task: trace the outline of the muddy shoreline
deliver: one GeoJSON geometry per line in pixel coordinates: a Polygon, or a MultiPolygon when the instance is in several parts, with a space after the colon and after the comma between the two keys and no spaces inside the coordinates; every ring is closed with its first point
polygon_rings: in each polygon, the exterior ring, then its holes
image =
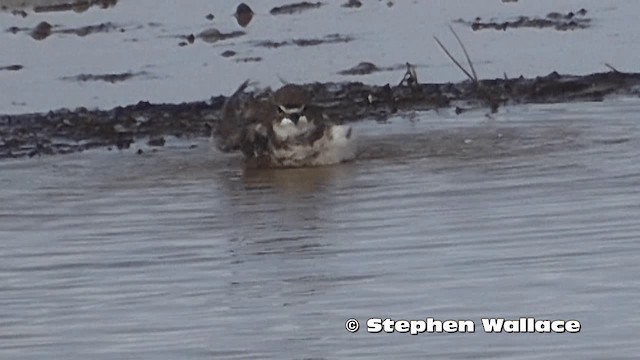
{"type": "MultiPolygon", "coordinates": [[[[611,71],[582,76],[560,75],[556,73],[534,78],[525,78],[482,80],[477,84],[470,81],[455,83],[402,84],[381,86],[364,84],[360,82],[326,83],[314,83],[305,85],[314,93],[314,103],[323,107],[331,118],[340,123],[369,119],[382,121],[400,111],[420,111],[449,108],[459,113],[471,108],[486,108],[488,113],[513,104],[534,103],[559,103],[577,101],[602,101],[607,95],[640,95],[640,73],[626,73],[611,71]]],[[[141,100],[136,104],[107,110],[63,109],[42,113],[11,115],[0,115],[0,158],[15,158],[28,156],[61,154],[101,147],[112,149],[130,148],[134,143],[145,143],[149,146],[163,146],[167,136],[186,137],[207,137],[212,132],[209,125],[216,126],[226,96],[216,96],[207,101],[192,102],[176,104],[152,104],[141,100]]],[[[268,92],[272,90],[266,89],[255,92],[268,92]]]]}

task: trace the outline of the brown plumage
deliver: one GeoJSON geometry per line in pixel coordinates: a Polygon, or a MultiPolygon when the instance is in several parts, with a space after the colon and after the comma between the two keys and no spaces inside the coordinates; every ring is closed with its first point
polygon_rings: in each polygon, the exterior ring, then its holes
{"type": "Polygon", "coordinates": [[[272,103],[268,100],[255,98],[253,94],[244,92],[248,86],[249,82],[248,80],[239,86],[237,90],[228,98],[223,108],[221,119],[213,133],[216,145],[221,151],[228,152],[241,149],[241,144],[243,136],[247,135],[246,130],[247,126],[258,123],[277,115],[276,109],[272,103]]]}
{"type": "Polygon", "coordinates": [[[310,105],[313,95],[303,87],[291,84],[285,85],[267,98],[257,98],[252,94],[244,92],[248,85],[246,81],[227,100],[223,109],[222,118],[214,134],[218,148],[224,151],[241,150],[249,167],[293,167],[327,165],[351,159],[355,156],[355,146],[352,141],[351,127],[335,125],[326,118],[320,108],[310,105]]]}
{"type": "Polygon", "coordinates": [[[279,106],[294,107],[298,107],[310,104],[312,101],[313,94],[305,88],[299,85],[293,84],[286,84],[276,91],[273,96],[273,100],[275,104],[279,106]]]}

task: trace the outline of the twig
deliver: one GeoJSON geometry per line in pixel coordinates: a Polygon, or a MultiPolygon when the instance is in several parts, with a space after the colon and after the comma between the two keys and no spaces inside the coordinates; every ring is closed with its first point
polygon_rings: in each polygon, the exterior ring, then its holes
{"type": "Polygon", "coordinates": [[[614,72],[619,73],[620,73],[620,71],[616,69],[616,68],[611,65],[607,63],[603,64],[608,68],[614,72]]]}
{"type": "Polygon", "coordinates": [[[434,38],[437,43],[440,47],[455,65],[472,81],[477,84],[477,80],[456,60],[435,35],[434,38]]]}
{"type": "MultiPolygon", "coordinates": [[[[445,53],[454,63],[474,84],[479,95],[485,99],[491,110],[491,113],[496,113],[500,105],[500,99],[495,97],[490,91],[490,89],[483,87],[478,79],[476,71],[465,47],[458,35],[450,25],[450,29],[463,51],[471,70],[471,73],[464,68],[451,54],[435,35],[434,38],[440,47],[445,53]]],[[[505,72],[505,79],[508,80],[508,79],[505,72]]]]}
{"type": "Polygon", "coordinates": [[[406,86],[410,87],[414,87],[419,85],[416,72],[414,66],[407,62],[406,65],[407,69],[401,81],[398,86],[403,86],[406,82],[406,86]]]}
{"type": "Polygon", "coordinates": [[[250,83],[250,80],[248,79],[244,81],[237,89],[229,98],[230,98],[234,97],[243,92],[247,88],[250,83]]]}
{"type": "Polygon", "coordinates": [[[278,74],[277,76],[278,80],[283,84],[281,85],[286,85],[290,84],[289,82],[285,80],[278,74]]]}
{"type": "Polygon", "coordinates": [[[459,37],[450,24],[449,27],[451,31],[461,47],[463,51],[472,72],[474,81],[478,84],[478,77],[472,62],[464,45],[459,37]]]}

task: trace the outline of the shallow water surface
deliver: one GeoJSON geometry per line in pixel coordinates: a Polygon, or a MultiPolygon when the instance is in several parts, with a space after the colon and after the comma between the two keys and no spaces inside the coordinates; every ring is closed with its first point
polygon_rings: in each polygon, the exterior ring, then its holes
{"type": "Polygon", "coordinates": [[[411,121],[399,116],[384,124],[366,121],[355,125],[362,153],[356,162],[325,168],[270,171],[244,171],[238,156],[219,154],[202,141],[172,141],[156,153],[92,151],[77,154],[0,162],[0,357],[10,359],[212,359],[354,358],[383,360],[394,356],[505,359],[633,359],[640,352],[637,310],[639,306],[640,166],[639,101],[619,99],[602,103],[517,106],[505,108],[491,118],[478,111],[456,116],[448,111],[413,114],[411,121]],[[471,319],[477,324],[475,334],[368,334],[364,322],[371,317],[402,319],[471,319]],[[484,334],[481,317],[525,318],[580,320],[583,330],[577,334],[484,334]],[[343,329],[346,319],[361,319],[361,330],[354,335],[343,329]]]}

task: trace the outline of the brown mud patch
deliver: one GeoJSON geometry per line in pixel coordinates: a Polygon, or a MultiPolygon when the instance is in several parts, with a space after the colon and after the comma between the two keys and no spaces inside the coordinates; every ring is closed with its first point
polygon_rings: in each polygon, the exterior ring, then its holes
{"type": "Polygon", "coordinates": [[[587,10],[581,9],[575,12],[570,12],[563,14],[556,12],[549,13],[545,18],[532,18],[525,16],[521,16],[516,19],[508,21],[484,21],[480,18],[477,18],[473,21],[458,20],[457,22],[470,26],[472,30],[476,31],[483,30],[500,30],[505,31],[508,29],[531,28],[536,28],[540,29],[547,28],[551,28],[560,31],[576,30],[581,29],[586,29],[590,27],[592,19],[586,17],[587,10]]]}
{"type": "Polygon", "coordinates": [[[405,68],[405,64],[393,66],[384,67],[380,67],[370,62],[361,62],[351,68],[337,72],[337,74],[342,75],[368,75],[376,72],[391,71],[400,70],[405,68]]]}
{"type": "Polygon", "coordinates": [[[115,83],[122,82],[136,78],[143,78],[152,79],[154,78],[150,73],[143,71],[135,73],[130,72],[115,74],[81,74],[73,76],[68,76],[60,78],[60,80],[67,81],[83,82],[92,81],[102,81],[111,83],[115,83]]]}
{"type": "Polygon", "coordinates": [[[24,68],[22,65],[16,64],[15,65],[1,66],[0,67],[0,71],[18,71],[24,68]]]}
{"type": "MultiPolygon", "coordinates": [[[[20,4],[17,9],[11,9],[11,14],[26,17],[28,14],[25,8],[31,10],[35,13],[62,12],[67,11],[73,11],[77,13],[81,13],[86,11],[92,7],[95,7],[103,9],[107,9],[115,6],[118,2],[118,0],[81,0],[77,1],[55,1],[51,4],[45,5],[39,5],[31,6],[29,1],[25,1],[20,4]]],[[[12,7],[5,5],[1,5],[0,10],[7,11],[12,7]]]]}
{"type": "Polygon", "coordinates": [[[28,16],[28,13],[26,11],[22,10],[13,10],[12,9],[11,14],[15,16],[19,16],[24,18],[28,16]]]}
{"type": "Polygon", "coordinates": [[[163,36],[158,37],[161,38],[177,38],[182,40],[177,44],[181,47],[189,45],[194,43],[197,38],[204,42],[209,43],[213,43],[246,35],[245,31],[234,31],[226,33],[222,32],[215,28],[211,28],[200,32],[197,36],[193,34],[185,35],[163,36]]]}
{"type": "Polygon", "coordinates": [[[243,27],[247,27],[252,20],[254,15],[253,11],[246,3],[242,3],[237,6],[234,16],[239,26],[243,27]]]}
{"type": "Polygon", "coordinates": [[[245,57],[241,58],[238,58],[234,60],[237,63],[244,63],[255,62],[259,62],[263,60],[263,58],[261,57],[245,57]]]}
{"type": "MultiPolygon", "coordinates": [[[[34,40],[43,40],[54,34],[72,34],[83,37],[93,34],[115,32],[125,32],[128,30],[126,27],[109,22],[73,28],[61,28],[57,25],[53,25],[45,21],[42,21],[33,28],[27,28],[11,27],[6,31],[15,34],[22,32],[27,32],[34,40]]],[[[143,26],[137,26],[133,29],[139,29],[143,26]]]]}
{"type": "Polygon", "coordinates": [[[231,50],[227,50],[221,53],[222,58],[223,57],[227,57],[226,58],[235,56],[237,53],[235,51],[231,50]]]}
{"type": "Polygon", "coordinates": [[[203,41],[209,43],[213,43],[224,40],[239,37],[247,34],[243,31],[234,31],[226,33],[222,32],[215,28],[211,28],[201,32],[197,37],[203,41]]]}
{"type": "Polygon", "coordinates": [[[93,0],[91,1],[79,1],[59,4],[40,6],[36,6],[33,8],[34,12],[39,13],[52,12],[69,11],[73,11],[77,13],[81,13],[86,11],[90,8],[94,6],[98,7],[102,9],[107,9],[116,5],[119,0],[93,0]]]}
{"type": "MultiPolygon", "coordinates": [[[[555,74],[533,78],[496,79],[482,80],[478,82],[442,83],[374,86],[356,82],[332,83],[316,83],[303,85],[313,96],[312,103],[323,108],[324,112],[338,124],[365,119],[385,120],[397,112],[412,112],[447,108],[464,110],[463,107],[489,108],[488,97],[499,106],[527,103],[562,103],[574,101],[601,101],[608,95],[627,95],[638,96],[640,92],[640,73],[626,73],[612,71],[581,76],[555,74]]],[[[127,148],[137,141],[150,141],[160,146],[160,137],[173,136],[205,137],[210,135],[212,126],[217,127],[226,97],[218,96],[206,102],[194,102],[178,104],[152,104],[145,102],[109,110],[64,109],[42,114],[0,115],[0,158],[67,153],[98,147],[127,148]]],[[[268,96],[273,91],[266,89],[253,93],[255,97],[268,96]]]]}
{"type": "Polygon", "coordinates": [[[293,3],[281,6],[275,7],[270,10],[270,15],[285,15],[294,14],[313,9],[316,9],[324,5],[322,2],[317,2],[313,3],[304,1],[306,2],[293,3]]]}
{"type": "Polygon", "coordinates": [[[78,36],[83,37],[92,34],[102,33],[117,32],[124,32],[127,30],[125,28],[119,25],[110,22],[100,23],[100,24],[84,26],[76,28],[62,29],[55,31],[56,33],[65,34],[74,34],[78,36]]]}
{"type": "Polygon", "coordinates": [[[224,101],[222,97],[210,102],[187,103],[172,105],[154,105],[144,102],[125,107],[118,107],[107,111],[95,110],[91,111],[84,108],[72,110],[64,109],[43,114],[30,114],[14,116],[0,116],[0,158],[71,153],[99,147],[125,149],[130,147],[138,138],[146,138],[148,143],[153,146],[162,146],[164,137],[170,135],[178,137],[185,135],[206,135],[202,122],[214,117],[222,106],[224,101]]]}
{"type": "Polygon", "coordinates": [[[179,36],[177,37],[183,39],[186,41],[182,41],[177,45],[181,46],[185,46],[191,44],[193,44],[195,41],[195,36],[194,34],[191,34],[187,35],[179,36]]]}
{"type": "Polygon", "coordinates": [[[323,44],[342,43],[346,43],[350,42],[354,40],[354,38],[350,36],[338,34],[329,34],[322,38],[306,39],[295,39],[276,42],[278,41],[267,40],[255,42],[254,45],[258,47],[273,48],[277,48],[285,46],[297,46],[302,47],[311,46],[315,46],[323,44]]]}
{"type": "Polygon", "coordinates": [[[347,8],[359,8],[362,6],[362,2],[359,0],[348,0],[347,2],[340,6],[347,8]]]}

